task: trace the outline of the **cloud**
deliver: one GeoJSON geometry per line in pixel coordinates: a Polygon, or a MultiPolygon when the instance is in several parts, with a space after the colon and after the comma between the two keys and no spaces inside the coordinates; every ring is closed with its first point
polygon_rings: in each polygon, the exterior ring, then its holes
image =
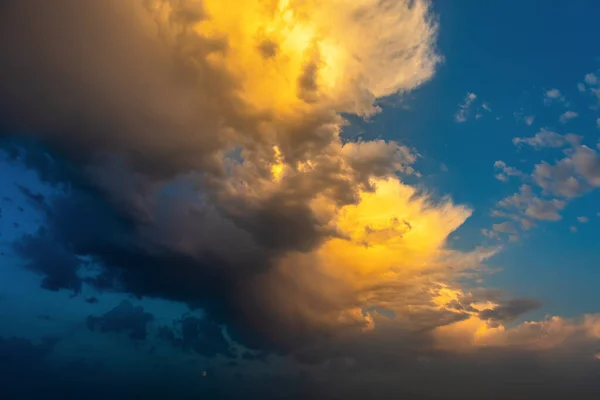
{"type": "Polygon", "coordinates": [[[596,125],[600,130],[600,118],[597,118],[596,121],[596,125]]]}
{"type": "Polygon", "coordinates": [[[575,135],[561,135],[555,132],[547,130],[546,128],[542,128],[538,133],[532,137],[516,137],[512,139],[514,145],[518,146],[525,144],[530,146],[537,150],[540,150],[544,148],[559,148],[564,146],[569,143],[575,142],[579,137],[575,135]]]}
{"type": "Polygon", "coordinates": [[[593,188],[600,186],[600,157],[596,151],[586,146],[573,142],[573,148],[566,152],[567,156],[551,165],[545,162],[536,165],[532,176],[536,183],[547,192],[560,196],[570,198],[578,197],[584,194],[593,188]]]}
{"type": "Polygon", "coordinates": [[[173,327],[161,326],[158,333],[159,338],[167,341],[173,345],[186,351],[193,351],[198,354],[203,356],[212,358],[219,354],[229,358],[235,358],[234,350],[225,336],[222,327],[210,321],[189,315],[185,315],[173,323],[173,327]]]}
{"type": "Polygon", "coordinates": [[[566,105],[564,106],[568,106],[568,103],[564,95],[558,89],[554,88],[554,89],[547,90],[544,94],[544,104],[546,105],[550,105],[554,103],[560,103],[566,105]]]}
{"type": "Polygon", "coordinates": [[[516,230],[512,223],[508,222],[504,222],[504,223],[497,224],[493,224],[493,230],[497,232],[506,233],[514,233],[517,231],[516,230]]]}
{"type": "MultiPolygon", "coordinates": [[[[426,1],[363,2],[341,7],[338,1],[279,4],[241,1],[224,8],[219,1],[111,1],[74,2],[62,0],[48,6],[30,1],[7,2],[0,26],[0,49],[5,59],[0,97],[4,121],[12,136],[4,148],[58,189],[43,205],[44,230],[31,236],[27,250],[19,254],[48,280],[60,282],[52,287],[76,291],[84,284],[100,291],[114,291],[181,301],[204,310],[209,321],[226,326],[234,341],[268,351],[293,351],[332,335],[357,334],[373,327],[373,317],[362,310],[373,306],[406,314],[407,306],[429,305],[428,290],[434,278],[448,283],[477,268],[495,249],[462,252],[446,249],[446,238],[466,220],[472,211],[447,199],[437,200],[400,181],[403,174],[410,174],[417,154],[399,143],[379,141],[345,143],[339,136],[345,112],[368,116],[378,111],[374,99],[410,91],[430,78],[441,58],[434,49],[437,27],[426,1]],[[69,262],[53,268],[39,266],[33,254],[42,247],[70,255],[69,262]]],[[[112,330],[113,313],[90,319],[94,328],[112,330]]],[[[145,331],[138,325],[127,329],[137,338],[145,338],[145,331]]],[[[125,304],[112,313],[133,311],[125,304]]],[[[135,321],[147,321],[141,310],[135,321]]]]}
{"type": "Polygon", "coordinates": [[[579,114],[577,112],[571,111],[570,110],[560,115],[559,121],[563,124],[564,124],[573,119],[578,117],[579,114]]]}
{"type": "Polygon", "coordinates": [[[578,231],[577,227],[573,226],[570,226],[570,232],[575,233],[578,231]]]}
{"type": "Polygon", "coordinates": [[[565,158],[552,165],[545,162],[535,165],[532,175],[535,182],[546,192],[559,196],[569,198],[574,198],[580,196],[588,190],[588,185],[582,179],[578,177],[575,171],[575,166],[570,158],[565,158]]]}
{"type": "Polygon", "coordinates": [[[579,216],[581,217],[577,217],[578,222],[583,223],[587,223],[589,220],[589,218],[584,216],[579,216]]]}
{"type": "Polygon", "coordinates": [[[468,117],[470,113],[470,108],[472,103],[477,99],[477,95],[474,93],[467,93],[467,94],[463,102],[459,106],[459,111],[455,115],[455,120],[460,123],[466,122],[468,117]]]}
{"type": "Polygon", "coordinates": [[[561,219],[561,217],[558,212],[562,210],[566,206],[566,202],[556,199],[544,200],[534,195],[531,186],[527,185],[522,185],[519,192],[502,200],[498,204],[499,207],[504,209],[517,211],[525,217],[540,220],[555,221],[561,219]]]}
{"type": "Polygon", "coordinates": [[[599,82],[598,78],[595,74],[591,73],[585,75],[584,80],[586,84],[593,86],[593,85],[597,85],[599,82]]]}
{"type": "MultiPolygon", "coordinates": [[[[589,335],[595,325],[560,319],[527,323],[511,328],[503,324],[536,307],[535,301],[501,299],[463,287],[465,279],[486,273],[485,262],[500,249],[480,247],[464,252],[448,247],[448,239],[469,217],[473,210],[404,183],[418,155],[400,143],[377,141],[344,143],[339,136],[346,112],[367,116],[379,111],[374,100],[412,90],[430,78],[441,59],[435,51],[436,25],[426,1],[289,2],[287,9],[276,7],[284,3],[251,1],[147,1],[144,7],[133,1],[55,1],[51,4],[23,0],[6,2],[0,22],[0,50],[7,62],[1,65],[0,108],[11,136],[5,148],[57,191],[36,204],[43,217],[43,229],[18,241],[21,258],[48,283],[45,288],[78,292],[83,288],[177,301],[203,311],[202,318],[186,315],[169,328],[160,328],[160,339],[212,362],[244,362],[232,344],[243,346],[254,356],[247,381],[214,377],[216,384],[198,390],[222,389],[246,396],[252,391],[271,395],[305,389],[300,398],[328,398],[327,393],[348,393],[341,398],[370,398],[374,391],[409,394],[417,383],[439,377],[441,387],[456,370],[480,384],[476,399],[489,392],[489,385],[501,381],[481,360],[496,364],[505,353],[524,348],[502,367],[508,375],[531,350],[559,348],[577,335],[589,335]],[[297,371],[309,369],[328,383],[278,371],[291,364],[297,371]],[[287,361],[270,366],[268,377],[257,365],[267,358],[287,361]]],[[[153,342],[151,313],[126,301],[104,314],[87,318],[92,330],[126,334],[138,342],[153,342]]],[[[527,185],[501,204],[519,214],[514,227],[498,223],[496,229],[508,232],[533,220],[556,220],[566,203],[557,199],[542,199],[527,185]]],[[[148,388],[155,381],[144,376],[130,386],[148,388]]],[[[194,384],[200,378],[197,368],[176,369],[195,374],[194,384]]],[[[586,353],[592,337],[580,342],[586,353]]]]}
{"type": "MultiPolygon", "coordinates": [[[[469,92],[466,95],[463,102],[459,105],[459,109],[454,117],[456,122],[461,123],[466,122],[473,112],[478,96],[474,93],[469,92]]],[[[488,113],[492,112],[491,106],[487,102],[483,101],[479,101],[480,105],[475,112],[475,119],[481,119],[484,115],[484,113],[488,113]]]]}
{"type": "Polygon", "coordinates": [[[562,96],[559,90],[557,89],[549,89],[545,94],[546,97],[552,99],[556,99],[561,97],[562,96]]]}
{"type": "Polygon", "coordinates": [[[37,344],[25,338],[20,337],[4,338],[0,337],[0,371],[7,374],[11,370],[18,373],[27,370],[34,369],[39,365],[44,362],[45,358],[53,351],[58,342],[58,338],[44,338],[41,342],[37,344]],[[7,365],[11,368],[1,368],[7,365]]]}
{"type": "Polygon", "coordinates": [[[530,126],[534,123],[535,119],[535,116],[531,115],[525,117],[525,121],[526,125],[530,126]]]}
{"type": "Polygon", "coordinates": [[[521,109],[520,110],[513,113],[513,115],[518,122],[523,122],[528,126],[532,126],[536,118],[535,115],[525,115],[524,111],[525,110],[521,109]]]}
{"type": "Polygon", "coordinates": [[[82,284],[79,278],[78,273],[81,263],[77,256],[64,246],[56,243],[49,235],[45,229],[41,229],[39,233],[35,235],[25,235],[13,244],[13,249],[17,255],[22,257],[27,261],[26,268],[42,276],[42,287],[49,290],[58,291],[62,289],[70,290],[78,294],[81,290],[82,284]]]}
{"type": "Polygon", "coordinates": [[[116,307],[101,316],[88,316],[87,321],[87,325],[90,330],[99,330],[104,333],[128,333],[131,340],[146,340],[148,325],[154,318],[152,314],[145,312],[141,306],[135,307],[128,301],[124,300],[116,307]]]}
{"type": "Polygon", "coordinates": [[[541,306],[540,302],[534,299],[520,298],[515,298],[498,305],[491,309],[480,310],[479,317],[484,320],[491,320],[500,323],[505,323],[513,320],[525,313],[537,309],[541,306]]]}
{"type": "Polygon", "coordinates": [[[579,91],[583,93],[589,91],[591,95],[596,97],[596,104],[589,107],[592,109],[598,109],[598,101],[600,101],[600,88],[598,87],[600,83],[598,76],[594,73],[589,73],[585,75],[584,80],[585,83],[579,83],[578,86],[579,91]]]}
{"type": "Polygon", "coordinates": [[[500,173],[496,174],[495,178],[503,182],[508,182],[508,177],[515,176],[522,176],[523,174],[521,171],[513,167],[507,166],[505,162],[501,161],[496,161],[494,164],[494,168],[501,171],[500,173]]]}
{"type": "Polygon", "coordinates": [[[500,237],[497,232],[493,231],[495,230],[491,230],[484,228],[482,230],[481,228],[481,233],[486,237],[490,239],[500,239],[500,237]]]}

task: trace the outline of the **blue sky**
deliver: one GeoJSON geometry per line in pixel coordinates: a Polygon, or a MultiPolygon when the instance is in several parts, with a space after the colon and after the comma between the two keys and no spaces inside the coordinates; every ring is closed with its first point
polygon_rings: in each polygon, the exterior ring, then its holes
{"type": "MultiPolygon", "coordinates": [[[[177,66],[175,81],[163,72],[173,66],[166,62],[154,70],[145,63],[166,56],[164,50],[128,55],[120,48],[82,57],[82,69],[72,68],[79,46],[70,40],[80,33],[90,46],[116,43],[96,33],[107,32],[105,16],[87,27],[65,24],[64,53],[33,52],[28,59],[0,38],[0,50],[10,54],[21,69],[10,70],[16,85],[0,85],[0,339],[15,336],[38,341],[48,336],[62,337],[53,362],[85,357],[136,371],[142,382],[154,374],[185,372],[188,383],[201,371],[235,371],[240,374],[305,373],[304,360],[316,357],[316,376],[336,363],[366,366],[365,375],[386,365],[388,354],[408,352],[412,342],[422,351],[413,362],[424,366],[447,348],[464,346],[457,332],[467,331],[468,352],[448,354],[467,370],[488,356],[510,371],[511,361],[496,359],[493,350],[508,346],[517,363],[525,356],[515,349],[529,347],[527,331],[538,326],[560,336],[558,348],[579,355],[600,340],[599,295],[600,179],[600,27],[597,23],[598,1],[433,1],[430,8],[437,34],[433,41],[422,28],[432,24],[416,11],[406,29],[396,27],[398,36],[427,36],[416,45],[440,54],[443,60],[430,72],[425,66],[430,59],[409,60],[398,66],[409,78],[396,85],[399,92],[377,100],[382,111],[366,119],[327,104],[321,109],[308,101],[303,120],[275,108],[254,115],[241,108],[219,109],[234,96],[235,80],[216,68],[209,54],[177,66]],[[414,253],[395,253],[400,260],[379,275],[386,277],[400,270],[398,281],[378,280],[367,290],[369,274],[353,282],[351,265],[315,271],[324,253],[342,264],[348,260],[327,253],[341,230],[331,230],[337,219],[319,225],[333,205],[313,213],[310,190],[343,203],[347,190],[367,193],[359,179],[341,183],[330,176],[380,178],[380,170],[399,187],[429,194],[431,207],[412,214],[403,231],[394,224],[379,230],[365,225],[365,248],[382,243],[368,241],[371,234],[407,236],[423,215],[432,233],[421,241],[443,239],[413,262],[441,266],[415,273],[402,262],[414,253]],[[333,166],[353,162],[326,133],[333,122],[322,115],[346,115],[351,123],[340,130],[359,160],[350,173],[333,166]],[[387,324],[372,310],[431,310],[397,318],[400,325],[387,324]],[[261,175],[282,161],[269,154],[275,146],[285,159],[283,181],[261,175]],[[291,172],[294,157],[318,171],[304,180],[291,172]],[[180,72],[200,63],[214,74],[210,82],[180,72]],[[130,339],[145,311],[154,318],[142,327],[149,339],[130,339]],[[187,340],[177,321],[197,322],[195,338],[187,340]],[[366,339],[351,329],[353,322],[365,331],[381,323],[382,331],[366,339]],[[432,310],[445,287],[457,297],[432,310]],[[462,205],[473,212],[456,230],[447,228],[464,217],[462,205]],[[398,163],[415,168],[417,174],[389,170],[398,163]],[[358,147],[381,139],[387,142],[366,152],[358,147]],[[321,157],[337,157],[338,164],[317,164],[321,157]],[[479,332],[491,330],[490,340],[481,346],[479,332]],[[222,343],[227,343],[241,355],[233,359],[222,343]],[[392,341],[391,336],[405,338],[409,346],[392,341]],[[61,82],[66,89],[55,91],[51,82],[61,82]],[[223,121],[231,125],[211,137],[223,121]],[[478,254],[494,250],[494,256],[478,259],[478,254]],[[411,336],[427,330],[426,339],[411,336]],[[97,316],[101,329],[90,326],[97,316]],[[231,175],[218,175],[220,166],[231,175]]],[[[24,29],[23,43],[48,49],[44,39],[24,29]]],[[[15,6],[13,23],[23,22],[27,13],[15,6]]],[[[41,26],[62,29],[40,13],[41,26]]],[[[348,63],[348,75],[370,72],[348,63]]],[[[317,24],[332,9],[323,7],[315,18],[317,24]]],[[[398,198],[398,209],[409,209],[412,202],[398,198]]],[[[348,48],[371,49],[346,39],[348,48]]],[[[83,6],[72,11],[84,16],[91,11],[83,6]]],[[[255,64],[243,58],[250,77],[255,64]]],[[[597,363],[585,372],[597,374],[597,363]]],[[[439,358],[440,372],[449,367],[439,358]]],[[[346,248],[359,259],[359,249],[346,248]]]]}

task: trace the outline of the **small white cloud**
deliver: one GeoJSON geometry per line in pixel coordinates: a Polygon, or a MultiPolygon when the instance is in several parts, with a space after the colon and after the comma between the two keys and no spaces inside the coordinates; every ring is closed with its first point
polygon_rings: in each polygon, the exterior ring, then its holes
{"type": "Polygon", "coordinates": [[[557,99],[561,97],[561,92],[557,89],[551,89],[546,92],[546,97],[553,99],[557,99]]]}
{"type": "Polygon", "coordinates": [[[566,136],[561,135],[555,132],[550,131],[543,127],[535,136],[526,138],[524,137],[517,137],[513,138],[513,144],[519,147],[522,143],[533,147],[534,149],[539,150],[543,148],[557,148],[561,147],[565,145],[570,141],[575,140],[575,138],[568,135],[566,136]]]}
{"type": "Polygon", "coordinates": [[[467,93],[467,94],[463,102],[459,105],[459,109],[455,116],[455,120],[460,123],[466,122],[471,114],[475,114],[475,119],[480,119],[484,117],[486,113],[492,112],[491,106],[487,102],[483,101],[477,101],[478,98],[475,93],[467,93]],[[476,105],[477,102],[481,105],[476,105]]]}
{"type": "Polygon", "coordinates": [[[580,93],[581,92],[585,92],[586,90],[586,86],[582,83],[578,83],[577,87],[580,93]]]}
{"type": "Polygon", "coordinates": [[[587,223],[589,220],[589,218],[584,216],[579,216],[581,217],[577,217],[578,222],[583,223],[587,223]]]}
{"type": "Polygon", "coordinates": [[[530,116],[525,117],[524,122],[525,120],[526,125],[530,126],[534,123],[535,117],[534,115],[530,115],[530,116]]]}
{"type": "Polygon", "coordinates": [[[511,222],[502,222],[504,223],[494,224],[493,223],[492,227],[495,232],[506,233],[516,233],[516,230],[514,226],[511,222]]]}
{"type": "Polygon", "coordinates": [[[531,229],[534,225],[534,223],[530,220],[526,219],[522,219],[521,221],[521,225],[523,228],[523,229],[527,230],[531,229]]]}
{"type": "Polygon", "coordinates": [[[486,237],[490,239],[499,239],[499,236],[495,231],[486,229],[481,229],[481,233],[486,237]]]}
{"type": "Polygon", "coordinates": [[[567,123],[568,121],[578,117],[578,113],[570,110],[568,111],[567,111],[560,116],[559,121],[563,124],[567,123]]]}
{"type": "Polygon", "coordinates": [[[514,167],[508,166],[505,162],[501,161],[496,161],[494,164],[494,169],[502,171],[495,175],[496,179],[497,179],[503,182],[507,182],[510,176],[522,176],[523,172],[514,167]]]}
{"type": "Polygon", "coordinates": [[[519,122],[523,121],[526,125],[531,126],[533,123],[535,119],[535,115],[525,115],[523,111],[523,109],[520,110],[513,113],[513,115],[518,122],[519,122]]]}
{"type": "Polygon", "coordinates": [[[476,100],[477,96],[475,93],[467,93],[467,94],[462,104],[459,105],[459,110],[455,115],[455,120],[460,123],[466,122],[467,119],[469,114],[471,104],[476,100]]]}
{"type": "Polygon", "coordinates": [[[585,81],[588,85],[594,85],[598,84],[598,78],[595,74],[591,73],[587,74],[586,74],[584,79],[585,81]]]}
{"type": "Polygon", "coordinates": [[[570,226],[570,231],[574,233],[577,232],[577,227],[573,226],[570,226]]]}
{"type": "Polygon", "coordinates": [[[523,217],[536,220],[557,221],[561,219],[559,212],[565,208],[567,202],[557,199],[543,200],[534,194],[530,185],[522,185],[518,193],[513,194],[513,195],[502,200],[498,204],[499,207],[506,210],[517,210],[523,217]]]}
{"type": "Polygon", "coordinates": [[[504,182],[508,182],[508,180],[509,178],[505,175],[501,173],[499,173],[495,175],[495,178],[500,181],[504,182]]]}
{"type": "Polygon", "coordinates": [[[600,128],[600,118],[597,118],[596,121],[596,125],[599,130],[600,128]]]}
{"type": "Polygon", "coordinates": [[[549,105],[555,102],[558,102],[567,104],[566,99],[558,89],[551,89],[547,91],[546,91],[544,95],[544,104],[549,105]]]}

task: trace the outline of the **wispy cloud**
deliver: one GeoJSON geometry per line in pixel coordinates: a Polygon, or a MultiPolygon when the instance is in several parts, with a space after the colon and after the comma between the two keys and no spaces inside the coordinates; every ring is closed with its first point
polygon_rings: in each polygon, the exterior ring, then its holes
{"type": "Polygon", "coordinates": [[[581,216],[577,217],[578,222],[582,223],[586,223],[589,222],[589,218],[584,216],[581,216]]]}
{"type": "Polygon", "coordinates": [[[514,167],[508,166],[505,162],[501,161],[496,161],[494,164],[494,170],[500,171],[494,176],[499,180],[503,182],[507,182],[510,176],[522,176],[523,172],[514,167]]]}
{"type": "Polygon", "coordinates": [[[568,135],[562,135],[555,132],[551,131],[546,128],[542,128],[537,134],[532,137],[516,137],[512,139],[513,143],[517,146],[524,144],[532,147],[537,150],[545,148],[559,148],[564,146],[569,143],[575,143],[579,140],[579,136],[570,134],[568,135]]]}
{"type": "Polygon", "coordinates": [[[470,108],[473,102],[477,99],[477,95],[474,93],[467,93],[467,94],[463,102],[459,105],[459,109],[455,116],[455,120],[460,123],[466,122],[470,113],[470,108]]]}
{"type": "Polygon", "coordinates": [[[518,122],[523,122],[528,126],[534,125],[533,124],[535,120],[535,115],[527,115],[523,112],[522,108],[521,110],[513,113],[513,115],[518,122]]]}

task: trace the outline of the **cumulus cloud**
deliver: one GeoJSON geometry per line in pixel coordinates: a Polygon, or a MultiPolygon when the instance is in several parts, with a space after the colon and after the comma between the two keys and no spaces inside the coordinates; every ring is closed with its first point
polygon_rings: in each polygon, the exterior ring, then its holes
{"type": "Polygon", "coordinates": [[[578,113],[570,110],[564,113],[559,117],[559,121],[563,124],[565,124],[569,121],[578,117],[579,115],[578,113]]]}
{"type": "Polygon", "coordinates": [[[571,198],[577,197],[584,193],[588,190],[588,185],[576,174],[574,164],[570,158],[565,158],[552,165],[545,162],[535,165],[532,176],[537,185],[542,188],[545,192],[553,194],[560,197],[571,198]]]}
{"type": "MultiPolygon", "coordinates": [[[[435,51],[436,24],[426,1],[304,1],[300,2],[125,0],[36,2],[31,0],[4,1],[0,25],[1,66],[0,103],[7,151],[14,161],[36,169],[41,180],[55,186],[56,193],[31,201],[43,215],[44,228],[14,244],[30,270],[42,275],[44,288],[79,293],[82,287],[178,301],[203,310],[203,319],[185,315],[172,326],[160,328],[160,339],[197,356],[242,362],[230,343],[241,344],[257,359],[265,353],[292,354],[299,363],[326,366],[356,385],[349,393],[368,399],[375,382],[352,372],[354,363],[378,373],[393,365],[388,382],[396,383],[400,371],[409,371],[427,355],[441,366],[463,349],[525,348],[556,347],[575,334],[585,335],[595,328],[559,319],[508,327],[504,325],[537,306],[533,300],[503,300],[462,288],[462,280],[480,275],[497,247],[458,251],[447,246],[448,237],[465,222],[473,210],[404,183],[403,175],[412,174],[417,154],[402,144],[382,141],[344,142],[340,138],[345,112],[366,116],[379,112],[375,99],[410,91],[430,78],[441,58],[435,51]]],[[[126,301],[107,313],[87,318],[89,329],[126,334],[138,342],[150,342],[151,313],[126,301]]],[[[537,197],[528,185],[500,205],[520,215],[514,225],[498,224],[491,233],[514,233],[517,223],[559,219],[564,201],[537,197]]],[[[596,171],[585,149],[572,160],[587,177],[596,171]]],[[[518,173],[504,164],[495,167],[510,175],[518,173]]]]}
{"type": "Polygon", "coordinates": [[[527,185],[521,185],[519,192],[502,200],[498,204],[499,207],[507,210],[516,211],[524,217],[541,220],[555,221],[561,219],[559,212],[566,206],[566,202],[556,199],[544,200],[535,195],[531,186],[527,185]]]}
{"type": "Polygon", "coordinates": [[[532,176],[536,183],[545,191],[552,194],[563,197],[570,198],[578,197],[588,192],[592,189],[600,186],[600,157],[596,151],[584,145],[576,145],[566,152],[566,157],[551,164],[544,162],[536,165],[532,176]]]}
{"type": "Polygon", "coordinates": [[[560,91],[559,89],[553,88],[554,89],[547,90],[544,94],[544,104],[549,105],[555,103],[562,103],[566,105],[567,105],[567,102],[565,97],[560,91]]]}
{"type": "MultiPolygon", "coordinates": [[[[427,288],[435,281],[453,281],[495,253],[487,248],[465,253],[446,249],[445,240],[472,212],[445,199],[437,201],[400,181],[401,174],[412,174],[416,154],[401,144],[381,141],[344,143],[339,136],[345,112],[366,116],[378,112],[374,99],[410,91],[431,77],[441,58],[435,51],[436,24],[425,1],[377,2],[283,2],[242,1],[224,7],[220,1],[78,1],[62,0],[49,5],[28,1],[7,1],[0,23],[0,51],[8,62],[1,65],[0,103],[7,131],[20,136],[6,147],[14,159],[38,170],[41,179],[66,190],[38,204],[45,218],[45,228],[23,244],[22,256],[57,289],[79,291],[80,285],[181,301],[203,309],[216,324],[226,324],[234,339],[251,347],[291,351],[339,332],[361,332],[373,328],[373,317],[362,310],[371,307],[390,309],[408,318],[408,306],[428,306],[427,288]],[[69,262],[44,267],[32,257],[47,235],[49,248],[72,255],[69,262]],[[90,258],[98,269],[85,275],[90,258]]],[[[94,329],[112,329],[107,315],[89,319],[94,329]]],[[[130,334],[142,339],[146,332],[137,326],[130,334]]],[[[45,259],[60,261],[59,253],[45,259]]]]}
{"type": "Polygon", "coordinates": [[[587,223],[589,220],[589,218],[584,216],[581,216],[577,217],[578,222],[583,223],[587,223]]]}

